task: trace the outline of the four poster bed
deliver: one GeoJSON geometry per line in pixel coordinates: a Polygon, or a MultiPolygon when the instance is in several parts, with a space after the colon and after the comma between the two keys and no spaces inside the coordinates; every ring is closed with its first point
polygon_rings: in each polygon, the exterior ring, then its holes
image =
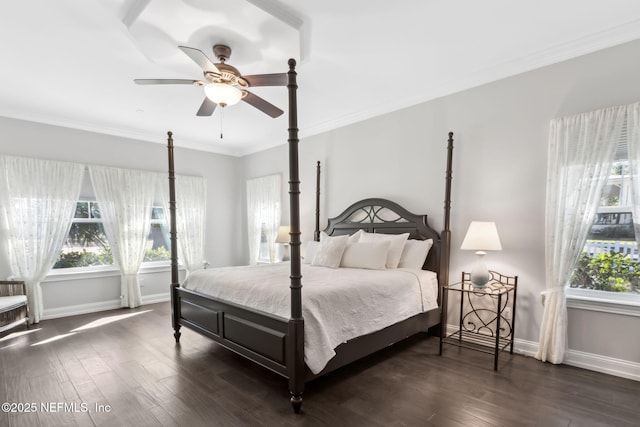
{"type": "MultiPolygon", "coordinates": [[[[288,84],[289,102],[289,158],[291,262],[271,265],[209,269],[191,273],[182,287],[178,280],[175,208],[175,180],[172,133],[168,134],[172,279],[171,288],[172,322],[176,343],[180,338],[180,328],[184,326],[208,337],[225,347],[279,374],[288,379],[292,406],[296,413],[300,412],[304,383],[413,335],[431,329],[439,333],[441,288],[448,280],[450,238],[449,223],[453,134],[449,132],[446,176],[444,230],[439,234],[427,224],[427,216],[413,214],[392,201],[381,199],[366,199],[353,204],[337,217],[329,219],[327,227],[321,232],[319,224],[320,162],[317,167],[316,226],[314,240],[321,249],[339,240],[346,248],[359,246],[349,246],[343,241],[375,237],[366,248],[384,249],[383,268],[332,268],[321,262],[316,263],[318,255],[311,259],[309,246],[304,264],[301,256],[300,227],[297,117],[295,60],[289,60],[288,84]],[[404,245],[410,241],[433,242],[427,254],[415,268],[385,268],[392,243],[374,243],[378,237],[403,240],[404,245]],[[303,275],[305,279],[305,302],[301,293],[303,275]],[[228,287],[222,287],[220,282],[234,280],[228,287]],[[364,307],[356,309],[364,301],[364,307]],[[356,317],[365,320],[358,323],[356,317]]],[[[351,258],[359,262],[370,263],[372,256],[351,258]]]]}

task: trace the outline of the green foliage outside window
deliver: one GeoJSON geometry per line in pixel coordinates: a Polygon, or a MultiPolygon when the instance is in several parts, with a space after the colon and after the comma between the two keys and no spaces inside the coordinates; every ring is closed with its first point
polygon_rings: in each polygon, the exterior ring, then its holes
{"type": "Polygon", "coordinates": [[[148,249],[145,253],[144,262],[168,260],[170,259],[170,252],[165,246],[161,246],[154,249],[148,249]]]}
{"type": "Polygon", "coordinates": [[[640,261],[634,261],[630,256],[612,251],[611,252],[598,254],[590,257],[586,252],[582,254],[574,271],[570,284],[571,288],[578,288],[614,292],[623,292],[640,293],[640,261]]]}
{"type": "Polygon", "coordinates": [[[88,267],[94,266],[109,265],[113,264],[113,258],[110,246],[107,244],[103,249],[98,252],[94,251],[88,251],[84,249],[80,251],[61,252],[53,268],[65,268],[88,267]]]}
{"type": "MultiPolygon", "coordinates": [[[[113,258],[111,248],[107,245],[104,249],[99,252],[83,250],[79,251],[73,251],[60,254],[53,268],[67,268],[88,267],[105,265],[109,265],[113,264],[113,258]]],[[[144,262],[161,261],[170,259],[170,253],[168,249],[164,247],[159,247],[155,249],[149,249],[145,251],[144,262]]]]}

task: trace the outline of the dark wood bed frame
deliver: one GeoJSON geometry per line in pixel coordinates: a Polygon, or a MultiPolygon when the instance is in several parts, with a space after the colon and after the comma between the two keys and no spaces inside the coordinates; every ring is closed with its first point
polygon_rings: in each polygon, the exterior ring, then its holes
{"type": "MultiPolygon", "coordinates": [[[[302,316],[302,277],[301,273],[298,144],[297,112],[295,60],[290,59],[287,80],[289,107],[289,169],[291,269],[290,273],[291,315],[288,320],[182,288],[179,283],[177,255],[175,177],[172,133],[168,132],[169,187],[170,192],[171,286],[172,324],[176,343],[180,338],[180,327],[184,326],[208,337],[223,346],[288,379],[292,405],[295,412],[300,413],[305,382],[309,381],[415,334],[439,326],[441,308],[422,313],[377,332],[353,339],[336,347],[336,354],[321,372],[314,375],[306,366],[304,360],[304,320],[302,316]]],[[[386,233],[408,233],[415,239],[433,239],[434,243],[423,268],[438,272],[439,291],[448,281],[450,242],[450,204],[453,133],[449,133],[446,177],[444,230],[439,234],[427,224],[427,215],[414,215],[395,203],[384,199],[367,199],[353,204],[337,217],[330,219],[325,232],[330,235],[349,234],[361,229],[369,232],[386,233]],[[382,209],[389,209],[398,215],[397,219],[388,222],[377,215],[382,209]],[[355,214],[363,219],[353,220],[355,214]]],[[[320,165],[318,161],[316,200],[316,228],[313,239],[319,240],[319,201],[320,165]]]]}

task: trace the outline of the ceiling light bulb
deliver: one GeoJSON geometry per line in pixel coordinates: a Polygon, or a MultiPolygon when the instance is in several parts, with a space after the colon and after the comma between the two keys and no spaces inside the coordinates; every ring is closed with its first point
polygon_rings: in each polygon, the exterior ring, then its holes
{"type": "Polygon", "coordinates": [[[222,83],[210,83],[204,86],[205,94],[210,100],[223,107],[236,104],[243,98],[243,94],[237,87],[222,83]]]}

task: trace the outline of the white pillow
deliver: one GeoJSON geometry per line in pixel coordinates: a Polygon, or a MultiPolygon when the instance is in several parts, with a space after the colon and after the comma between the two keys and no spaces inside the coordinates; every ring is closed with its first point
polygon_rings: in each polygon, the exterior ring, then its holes
{"type": "Polygon", "coordinates": [[[364,232],[364,230],[360,229],[355,233],[349,236],[348,243],[352,243],[359,242],[360,237],[364,232]]]}
{"type": "Polygon", "coordinates": [[[344,251],[340,265],[339,267],[384,270],[388,251],[390,246],[390,242],[386,240],[376,242],[362,242],[348,243],[344,251]]]}
{"type": "Polygon", "coordinates": [[[397,234],[369,233],[364,232],[360,236],[359,242],[365,242],[388,241],[391,243],[387,254],[386,267],[388,269],[394,269],[398,267],[399,262],[405,243],[408,239],[409,233],[397,234]]]}
{"type": "Polygon", "coordinates": [[[321,242],[311,240],[307,242],[305,248],[305,253],[302,262],[307,264],[311,264],[319,247],[320,243],[321,242]]]}
{"type": "Polygon", "coordinates": [[[400,268],[422,269],[424,263],[433,244],[433,239],[423,240],[418,240],[410,239],[406,241],[398,266],[400,268]]]}
{"type": "Polygon", "coordinates": [[[332,268],[338,268],[349,237],[348,235],[333,236],[329,236],[325,233],[321,231],[320,244],[312,261],[312,265],[329,267],[332,268]]]}

